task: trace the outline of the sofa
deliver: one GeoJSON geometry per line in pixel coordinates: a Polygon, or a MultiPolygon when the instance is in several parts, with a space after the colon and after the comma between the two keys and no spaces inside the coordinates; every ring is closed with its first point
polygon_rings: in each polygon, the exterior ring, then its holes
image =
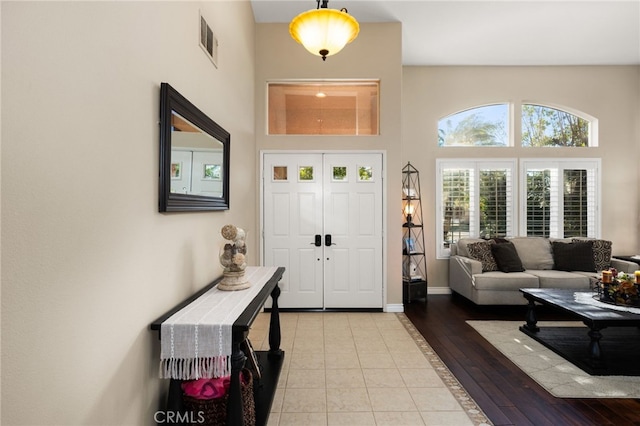
{"type": "Polygon", "coordinates": [[[479,305],[515,305],[527,303],[519,288],[567,288],[581,290],[589,290],[602,271],[611,268],[630,273],[640,268],[637,263],[611,258],[612,243],[606,240],[579,238],[553,239],[540,237],[512,237],[512,238],[488,240],[468,238],[464,238],[451,245],[451,255],[449,261],[449,285],[452,291],[479,305]]]}

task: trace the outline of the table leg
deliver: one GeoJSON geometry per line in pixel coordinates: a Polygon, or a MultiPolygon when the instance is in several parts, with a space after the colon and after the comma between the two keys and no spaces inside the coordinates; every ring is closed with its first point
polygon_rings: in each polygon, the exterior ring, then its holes
{"type": "Polygon", "coordinates": [[[269,356],[280,356],[282,352],[280,348],[281,340],[281,333],[279,316],[278,299],[281,291],[277,283],[271,293],[272,301],[272,306],[270,316],[269,341],[269,356]]]}
{"type": "Polygon", "coordinates": [[[526,317],[526,324],[522,327],[531,332],[537,332],[540,330],[537,326],[537,317],[535,311],[535,303],[533,299],[528,299],[528,307],[526,317]]]}
{"type": "MultiPolygon", "coordinates": [[[[183,400],[183,393],[181,385],[183,381],[175,379],[171,379],[168,392],[166,410],[163,415],[168,416],[171,412],[171,415],[178,417],[178,415],[182,416],[181,419],[185,417],[190,415],[190,413],[187,413],[184,407],[183,400]]],[[[175,426],[182,426],[185,424],[179,419],[175,424],[175,426]]]]}
{"type": "Polygon", "coordinates": [[[243,426],[243,405],[240,378],[240,376],[246,360],[246,356],[240,347],[242,340],[238,339],[234,339],[233,345],[233,349],[231,357],[231,378],[229,390],[229,396],[227,408],[227,420],[226,424],[229,426],[243,426]]]}
{"type": "Polygon", "coordinates": [[[595,365],[599,365],[601,362],[601,353],[600,340],[602,337],[601,331],[593,326],[588,333],[590,338],[589,349],[589,353],[591,358],[595,365]]]}

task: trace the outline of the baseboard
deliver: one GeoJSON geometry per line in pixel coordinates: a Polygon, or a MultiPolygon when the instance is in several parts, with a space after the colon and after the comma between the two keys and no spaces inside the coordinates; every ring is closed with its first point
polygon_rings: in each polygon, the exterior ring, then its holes
{"type": "Polygon", "coordinates": [[[403,313],[404,311],[404,305],[402,304],[387,304],[384,310],[385,312],[396,313],[403,313]]]}
{"type": "MultiPolygon", "coordinates": [[[[452,293],[450,287],[428,287],[427,292],[428,295],[451,295],[452,293]]],[[[404,313],[404,304],[387,304],[384,309],[384,312],[395,313],[404,313]]],[[[427,299],[428,301],[428,296],[427,299]]]]}
{"type": "Polygon", "coordinates": [[[452,294],[450,287],[428,287],[427,292],[428,294],[441,295],[448,295],[452,294]]]}

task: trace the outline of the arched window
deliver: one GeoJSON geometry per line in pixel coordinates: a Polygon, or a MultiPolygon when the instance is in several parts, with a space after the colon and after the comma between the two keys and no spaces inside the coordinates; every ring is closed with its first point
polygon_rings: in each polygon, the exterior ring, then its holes
{"type": "Polygon", "coordinates": [[[536,104],[523,104],[521,110],[522,146],[527,147],[583,147],[596,146],[591,137],[591,120],[579,116],[564,110],[536,104]]]}
{"type": "Polygon", "coordinates": [[[438,122],[438,143],[440,147],[479,147],[484,146],[503,147],[521,158],[488,158],[477,150],[473,150],[473,158],[457,158],[453,156],[437,160],[436,198],[437,202],[436,215],[437,257],[446,258],[450,255],[449,246],[462,238],[495,238],[520,235],[560,238],[587,237],[596,238],[600,236],[601,214],[597,206],[601,191],[600,172],[600,160],[579,158],[583,151],[574,149],[564,150],[553,158],[529,158],[527,147],[597,147],[597,119],[581,112],[528,102],[516,102],[513,110],[510,103],[480,106],[447,116],[438,122]],[[513,116],[516,123],[521,120],[520,144],[509,120],[513,116]]]}
{"type": "Polygon", "coordinates": [[[509,146],[509,139],[508,134],[509,124],[508,120],[509,112],[509,104],[494,104],[474,108],[455,113],[441,119],[438,123],[438,142],[439,146],[509,146]]]}

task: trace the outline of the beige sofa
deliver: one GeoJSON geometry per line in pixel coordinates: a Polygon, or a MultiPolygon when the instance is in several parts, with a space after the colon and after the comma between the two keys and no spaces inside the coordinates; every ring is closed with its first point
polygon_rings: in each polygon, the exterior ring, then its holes
{"type": "Polygon", "coordinates": [[[449,262],[449,285],[452,291],[461,295],[479,305],[508,305],[525,304],[526,300],[519,291],[520,288],[567,288],[589,290],[602,269],[613,267],[619,271],[632,272],[639,268],[636,263],[611,258],[611,242],[604,240],[570,239],[550,239],[538,237],[513,237],[500,242],[512,244],[521,262],[523,271],[513,272],[504,272],[491,263],[492,254],[486,255],[486,245],[495,242],[477,239],[462,239],[451,246],[451,254],[449,262]],[[586,259],[585,245],[589,247],[593,263],[586,259]],[[482,248],[483,255],[478,256],[478,248],[482,248]]]}

